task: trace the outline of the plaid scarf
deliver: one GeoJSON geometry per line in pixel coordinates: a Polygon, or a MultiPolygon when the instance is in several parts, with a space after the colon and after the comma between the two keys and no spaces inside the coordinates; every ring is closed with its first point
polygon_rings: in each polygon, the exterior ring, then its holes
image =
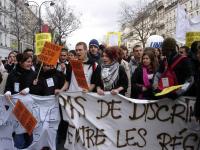
{"type": "Polygon", "coordinates": [[[119,78],[119,63],[117,62],[113,62],[112,64],[108,65],[102,64],[101,69],[101,78],[103,82],[105,92],[106,91],[108,91],[113,89],[117,82],[119,78]]]}

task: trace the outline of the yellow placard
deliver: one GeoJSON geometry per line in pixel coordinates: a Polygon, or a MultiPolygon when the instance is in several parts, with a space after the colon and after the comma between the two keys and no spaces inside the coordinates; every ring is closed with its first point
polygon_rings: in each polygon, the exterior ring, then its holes
{"type": "Polygon", "coordinates": [[[121,37],[122,33],[120,32],[108,32],[106,38],[106,44],[109,46],[120,46],[121,44],[121,37]]]}
{"type": "Polygon", "coordinates": [[[200,41],[200,32],[187,32],[186,35],[186,46],[191,47],[191,44],[195,41],[200,41]]]}
{"type": "Polygon", "coordinates": [[[36,45],[35,53],[36,55],[40,55],[41,52],[44,46],[45,42],[51,42],[52,37],[51,39],[51,33],[37,33],[35,37],[36,45]]]}
{"type": "Polygon", "coordinates": [[[160,93],[156,93],[155,96],[162,96],[167,94],[182,87],[184,85],[176,85],[178,86],[173,86],[163,89],[160,93]]]}

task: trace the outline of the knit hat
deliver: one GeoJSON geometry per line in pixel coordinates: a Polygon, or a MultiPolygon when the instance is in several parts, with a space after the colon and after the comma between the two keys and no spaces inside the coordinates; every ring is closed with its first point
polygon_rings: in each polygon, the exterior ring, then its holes
{"type": "Polygon", "coordinates": [[[96,39],[92,39],[89,43],[89,48],[90,46],[94,46],[98,48],[99,48],[99,43],[96,39]]]}

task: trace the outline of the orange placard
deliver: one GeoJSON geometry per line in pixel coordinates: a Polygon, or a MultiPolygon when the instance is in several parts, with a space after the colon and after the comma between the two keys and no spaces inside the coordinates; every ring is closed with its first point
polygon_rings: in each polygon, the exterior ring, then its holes
{"type": "Polygon", "coordinates": [[[57,61],[59,57],[61,50],[63,47],[49,42],[45,42],[44,46],[40,55],[38,56],[39,60],[46,64],[51,65],[56,65],[57,63],[57,61]]]}
{"type": "Polygon", "coordinates": [[[29,135],[31,135],[37,123],[37,121],[30,111],[26,108],[24,104],[19,100],[18,100],[13,110],[13,112],[17,119],[26,130],[29,135]]]}
{"type": "Polygon", "coordinates": [[[72,67],[73,73],[74,71],[75,77],[76,79],[79,87],[83,88],[88,90],[89,89],[85,76],[82,63],[80,60],[70,60],[70,62],[72,67]]]}

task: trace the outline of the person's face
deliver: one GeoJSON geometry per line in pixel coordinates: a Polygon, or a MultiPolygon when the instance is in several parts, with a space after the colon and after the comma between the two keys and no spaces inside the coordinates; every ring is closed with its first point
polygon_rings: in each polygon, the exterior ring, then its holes
{"type": "Polygon", "coordinates": [[[156,47],[154,51],[155,52],[155,56],[157,56],[157,58],[160,54],[160,52],[156,47]]]}
{"type": "Polygon", "coordinates": [[[102,59],[103,59],[104,64],[108,65],[112,63],[112,61],[108,56],[106,53],[103,53],[102,59]]]}
{"type": "Polygon", "coordinates": [[[200,49],[198,49],[197,54],[197,58],[200,63],[200,49]]]}
{"type": "Polygon", "coordinates": [[[187,54],[185,48],[180,48],[179,50],[179,54],[183,56],[187,56],[187,54]]]}
{"type": "Polygon", "coordinates": [[[10,54],[8,59],[9,61],[9,63],[14,63],[16,61],[16,57],[13,53],[11,54],[10,54]]]}
{"type": "Polygon", "coordinates": [[[68,59],[70,60],[74,60],[75,59],[75,55],[72,53],[68,53],[68,59]]]}
{"type": "Polygon", "coordinates": [[[127,50],[123,50],[124,56],[124,57],[128,56],[128,51],[127,50]]]}
{"type": "Polygon", "coordinates": [[[60,61],[63,62],[67,61],[67,52],[61,52],[60,57],[60,61]]]}
{"type": "Polygon", "coordinates": [[[142,58],[142,62],[144,66],[149,66],[151,63],[151,61],[148,55],[144,55],[142,58]]]}
{"type": "Polygon", "coordinates": [[[26,70],[30,70],[32,66],[32,58],[28,58],[26,61],[21,64],[21,67],[26,70]]]}
{"type": "Polygon", "coordinates": [[[96,55],[97,54],[99,49],[95,46],[94,45],[90,45],[92,46],[89,46],[89,51],[94,55],[96,55]]]}
{"type": "Polygon", "coordinates": [[[135,58],[136,59],[140,60],[143,54],[143,50],[142,47],[137,47],[136,49],[135,47],[133,53],[135,58]]]}
{"type": "Polygon", "coordinates": [[[87,51],[88,50],[85,50],[83,45],[77,45],[75,48],[77,56],[78,59],[84,61],[87,51]]]}

